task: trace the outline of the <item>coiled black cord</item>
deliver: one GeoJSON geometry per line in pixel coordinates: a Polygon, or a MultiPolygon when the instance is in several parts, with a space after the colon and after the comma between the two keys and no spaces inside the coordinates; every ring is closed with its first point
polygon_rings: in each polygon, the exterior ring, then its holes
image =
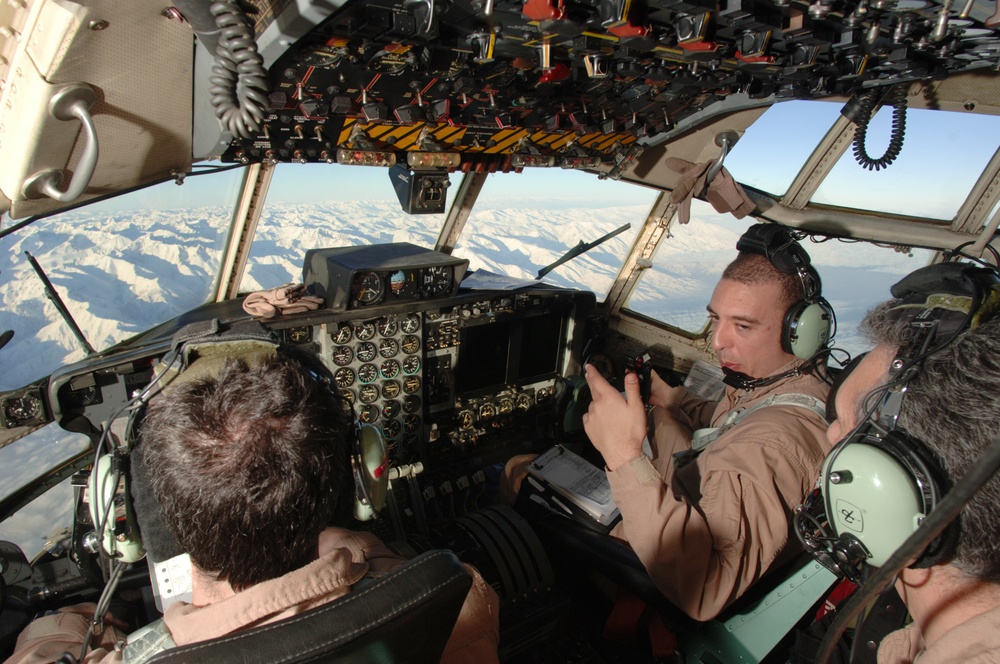
{"type": "Polygon", "coordinates": [[[267,73],[257,49],[252,25],[235,0],[221,0],[210,5],[209,10],[214,17],[220,31],[220,35],[210,78],[209,95],[216,116],[233,136],[241,138],[250,138],[258,131],[268,106],[268,92],[267,73]]]}
{"type": "Polygon", "coordinates": [[[858,164],[867,169],[877,171],[886,168],[894,162],[902,149],[905,133],[907,99],[904,88],[901,93],[873,91],[855,94],[845,107],[842,113],[857,125],[853,146],[854,155],[858,164]],[[881,102],[893,106],[893,117],[889,143],[883,156],[874,160],[868,153],[866,147],[866,134],[874,109],[881,102]]]}

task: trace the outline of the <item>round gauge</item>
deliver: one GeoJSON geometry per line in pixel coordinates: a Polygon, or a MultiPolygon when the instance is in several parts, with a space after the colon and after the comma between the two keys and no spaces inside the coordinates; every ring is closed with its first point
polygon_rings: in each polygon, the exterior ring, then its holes
{"type": "Polygon", "coordinates": [[[409,354],[407,355],[418,353],[420,346],[420,341],[418,337],[411,335],[406,335],[401,341],[400,346],[404,353],[409,354]]]}
{"type": "Polygon", "coordinates": [[[496,414],[496,410],[495,406],[491,403],[484,403],[480,408],[479,412],[480,418],[484,419],[488,419],[493,418],[496,414]]]}
{"type": "Polygon", "coordinates": [[[390,358],[399,353],[399,345],[393,338],[384,338],[380,341],[379,348],[379,354],[385,358],[390,358]]]}
{"type": "Polygon", "coordinates": [[[369,362],[376,358],[377,352],[376,344],[369,342],[362,342],[356,346],[356,355],[358,360],[362,362],[369,362]]]}
{"type": "Polygon", "coordinates": [[[504,415],[511,413],[513,411],[514,407],[512,400],[504,398],[506,399],[501,399],[498,403],[497,409],[499,414],[504,415]]]}
{"type": "Polygon", "coordinates": [[[421,407],[421,402],[420,398],[414,395],[411,395],[404,398],[403,403],[403,410],[407,413],[418,413],[421,407]]]}
{"type": "Polygon", "coordinates": [[[421,321],[420,314],[410,313],[401,321],[401,328],[405,333],[412,334],[419,330],[421,321]]]}
{"type": "Polygon", "coordinates": [[[286,330],[285,333],[286,338],[290,343],[297,344],[302,344],[310,341],[312,337],[312,327],[296,327],[286,330]]]}
{"type": "Polygon", "coordinates": [[[373,383],[378,377],[378,368],[373,364],[364,364],[358,369],[357,374],[358,380],[365,384],[373,383]]]}
{"type": "Polygon", "coordinates": [[[353,338],[353,330],[351,326],[345,323],[341,323],[335,332],[331,333],[331,337],[336,344],[342,345],[347,343],[353,338]]]}
{"type": "Polygon", "coordinates": [[[338,387],[343,388],[351,386],[355,381],[356,376],[354,370],[346,367],[337,370],[333,376],[338,387]]]}
{"type": "Polygon", "coordinates": [[[400,365],[398,361],[390,359],[383,362],[381,366],[381,374],[384,379],[393,379],[400,373],[400,365]]]}
{"type": "Polygon", "coordinates": [[[379,395],[379,391],[377,387],[371,384],[367,384],[360,387],[358,391],[358,397],[362,404],[367,404],[372,403],[378,399],[379,395]]]}
{"type": "Polygon", "coordinates": [[[403,417],[403,428],[409,433],[416,432],[420,426],[420,419],[418,415],[408,414],[403,417]]]}
{"type": "Polygon", "coordinates": [[[397,420],[388,420],[383,423],[382,428],[383,435],[388,439],[394,439],[401,433],[401,423],[397,420]]]}
{"type": "Polygon", "coordinates": [[[382,300],[385,294],[385,284],[382,278],[378,273],[369,271],[357,273],[353,278],[351,286],[351,297],[358,304],[363,306],[376,304],[382,300]]]}
{"type": "Polygon", "coordinates": [[[398,332],[399,326],[398,322],[395,316],[387,316],[378,319],[377,324],[376,323],[378,332],[383,336],[393,336],[398,332]]]}
{"type": "Polygon", "coordinates": [[[400,402],[395,400],[388,400],[382,404],[382,416],[386,419],[393,419],[399,415],[401,408],[400,402]]]}
{"type": "Polygon", "coordinates": [[[301,62],[312,67],[332,67],[337,64],[340,60],[348,51],[345,47],[332,47],[325,44],[320,44],[311,47],[300,54],[301,62]]]}
{"type": "Polygon", "coordinates": [[[402,388],[404,393],[409,394],[416,394],[420,391],[421,385],[420,377],[415,376],[409,376],[403,380],[402,388]]]}
{"type": "Polygon", "coordinates": [[[515,404],[518,410],[526,411],[531,408],[532,404],[531,396],[528,394],[518,394],[515,400],[515,404]]]}
{"type": "Polygon", "coordinates": [[[399,395],[401,389],[399,381],[389,380],[383,383],[381,391],[383,398],[390,399],[394,398],[399,395]]]}
{"type": "Polygon", "coordinates": [[[361,406],[358,413],[358,418],[362,423],[371,424],[378,420],[379,416],[379,410],[377,406],[372,404],[361,406]]]}
{"type": "Polygon", "coordinates": [[[349,405],[353,405],[357,399],[355,392],[351,389],[344,388],[339,390],[340,395],[349,405]]]}
{"type": "Polygon", "coordinates": [[[332,355],[332,359],[335,364],[339,366],[345,366],[351,363],[354,357],[354,352],[349,346],[336,346],[333,350],[332,355]]]}
{"type": "Polygon", "coordinates": [[[421,293],[428,297],[435,297],[445,294],[451,288],[453,281],[453,270],[451,266],[432,266],[424,269],[422,273],[421,286],[421,293]]]}
{"type": "Polygon", "coordinates": [[[367,321],[357,324],[354,328],[354,333],[358,340],[363,341],[371,340],[375,336],[376,330],[374,323],[371,321],[367,321]]]}
{"type": "Polygon", "coordinates": [[[390,289],[389,293],[396,298],[401,298],[412,299],[415,295],[417,291],[417,280],[415,271],[411,270],[399,270],[389,275],[389,285],[390,289]]]}
{"type": "Polygon", "coordinates": [[[3,414],[5,418],[16,426],[31,423],[43,417],[42,402],[35,397],[30,395],[25,395],[19,398],[14,398],[5,402],[3,414]]]}
{"type": "Polygon", "coordinates": [[[458,417],[460,428],[465,429],[472,428],[474,421],[474,416],[471,410],[464,410],[459,413],[458,417]]]}
{"type": "Polygon", "coordinates": [[[385,50],[379,51],[369,60],[368,65],[371,69],[381,74],[390,75],[395,75],[401,73],[407,69],[410,64],[410,58],[407,53],[407,50],[391,51],[385,50]]]}
{"type": "Polygon", "coordinates": [[[403,370],[407,375],[414,374],[420,369],[420,358],[414,354],[405,358],[402,363],[403,370]]]}

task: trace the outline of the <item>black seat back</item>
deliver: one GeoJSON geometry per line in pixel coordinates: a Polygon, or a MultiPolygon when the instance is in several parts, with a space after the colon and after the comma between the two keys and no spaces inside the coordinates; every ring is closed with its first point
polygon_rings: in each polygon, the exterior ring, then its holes
{"type": "Polygon", "coordinates": [[[451,551],[436,550],[424,553],[382,578],[354,590],[343,598],[287,619],[211,640],[168,649],[148,660],[150,664],[172,664],[202,662],[251,664],[255,663],[328,662],[367,664],[374,662],[419,663],[439,661],[472,582],[471,575],[451,551]]]}

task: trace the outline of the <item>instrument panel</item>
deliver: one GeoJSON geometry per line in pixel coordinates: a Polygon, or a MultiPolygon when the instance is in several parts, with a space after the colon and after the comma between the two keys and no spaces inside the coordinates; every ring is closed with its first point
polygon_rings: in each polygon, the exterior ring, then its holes
{"type": "MultiPolygon", "coordinates": [[[[337,390],[355,419],[379,427],[388,442],[392,466],[422,462],[425,468],[474,458],[480,461],[508,458],[520,445],[550,433],[556,413],[556,394],[563,376],[581,371],[577,360],[583,346],[581,321],[591,313],[595,302],[593,293],[544,287],[513,292],[472,291],[436,300],[377,306],[361,311],[337,312],[322,309],[284,320],[263,322],[284,342],[316,352],[331,372],[337,390]]],[[[51,410],[53,419],[64,421],[83,416],[98,430],[152,379],[154,364],[169,350],[169,341],[165,340],[78,363],[52,375],[47,393],[39,393],[39,408],[51,410]]],[[[201,309],[207,316],[222,314],[226,302],[201,309]]]]}

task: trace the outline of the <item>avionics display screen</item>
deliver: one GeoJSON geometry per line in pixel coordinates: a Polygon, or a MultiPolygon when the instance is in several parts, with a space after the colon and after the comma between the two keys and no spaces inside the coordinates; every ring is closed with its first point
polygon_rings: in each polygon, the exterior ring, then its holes
{"type": "Polygon", "coordinates": [[[505,384],[511,334],[511,322],[497,322],[488,324],[465,327],[461,333],[460,357],[455,368],[455,387],[457,393],[467,393],[505,384]]]}
{"type": "Polygon", "coordinates": [[[558,371],[564,328],[564,314],[559,311],[542,315],[469,326],[461,330],[460,358],[455,369],[455,388],[457,393],[465,394],[501,388],[510,384],[525,384],[554,375],[558,371]]]}
{"type": "Polygon", "coordinates": [[[516,364],[511,367],[514,372],[513,381],[520,383],[534,382],[530,379],[540,379],[558,371],[561,344],[563,337],[563,316],[550,314],[523,319],[520,337],[521,341],[516,364]]]}

